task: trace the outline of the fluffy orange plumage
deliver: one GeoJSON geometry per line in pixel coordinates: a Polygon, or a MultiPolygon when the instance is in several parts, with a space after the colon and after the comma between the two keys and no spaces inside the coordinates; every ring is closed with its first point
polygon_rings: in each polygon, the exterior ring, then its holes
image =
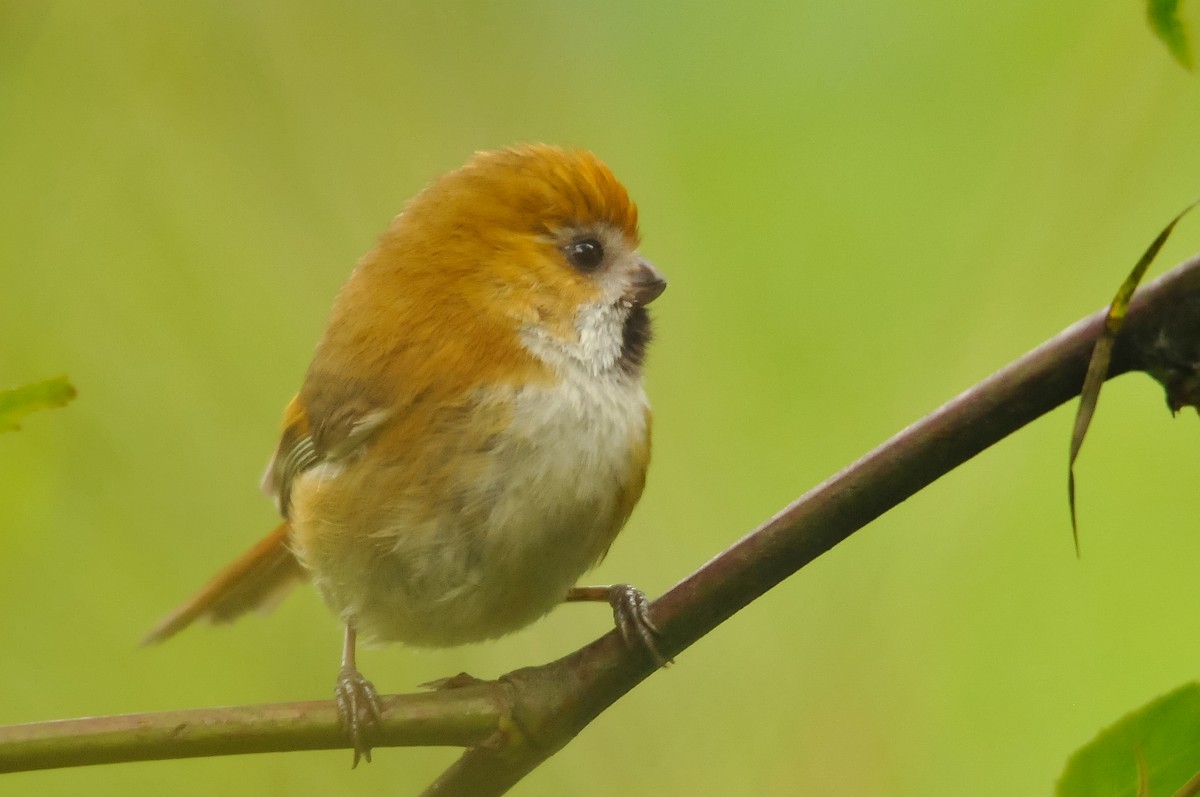
{"type": "Polygon", "coordinates": [[[300,392],[285,411],[283,432],[263,485],[276,498],[286,522],[151,632],[150,640],[163,639],[199,617],[231,620],[307,574],[347,627],[347,641],[337,694],[357,751],[366,751],[362,728],[376,709],[373,688],[353,667],[355,634],[415,644],[448,645],[497,636],[529,623],[565,599],[608,599],[625,636],[654,648],[643,597],[627,587],[573,589],[577,577],[601,559],[642,493],[649,453],[650,412],[641,384],[641,363],[650,330],[645,308],[666,286],[658,272],[640,257],[637,210],[611,172],[592,153],[531,145],[475,155],[465,166],[440,178],[411,200],[343,286],[300,392]]]}

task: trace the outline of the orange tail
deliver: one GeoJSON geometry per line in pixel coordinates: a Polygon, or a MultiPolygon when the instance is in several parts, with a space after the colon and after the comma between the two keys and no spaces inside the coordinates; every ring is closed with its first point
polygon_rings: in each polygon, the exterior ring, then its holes
{"type": "Polygon", "coordinates": [[[161,621],[143,640],[143,644],[153,644],[165,640],[200,618],[205,617],[214,622],[230,622],[250,610],[270,605],[307,574],[286,544],[289,528],[286,521],[220,572],[194,596],[161,621]]]}

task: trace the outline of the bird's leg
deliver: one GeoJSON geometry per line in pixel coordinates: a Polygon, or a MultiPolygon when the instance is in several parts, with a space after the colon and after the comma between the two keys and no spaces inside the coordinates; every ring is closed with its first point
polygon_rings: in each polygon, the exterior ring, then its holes
{"type": "Polygon", "coordinates": [[[644,593],[628,584],[617,584],[605,586],[586,586],[569,588],[564,601],[571,602],[585,601],[606,602],[612,607],[615,624],[626,645],[630,647],[641,647],[655,659],[660,667],[673,663],[658,650],[656,639],[660,632],[649,616],[649,603],[644,593]]]}
{"type": "Polygon", "coordinates": [[[352,768],[357,766],[361,758],[371,763],[371,749],[366,740],[367,733],[373,725],[380,721],[381,712],[378,695],[373,684],[360,673],[355,665],[356,645],[356,630],[348,624],[345,630],[344,643],[340,669],[335,688],[335,700],[340,720],[354,747],[354,757],[352,768]]]}

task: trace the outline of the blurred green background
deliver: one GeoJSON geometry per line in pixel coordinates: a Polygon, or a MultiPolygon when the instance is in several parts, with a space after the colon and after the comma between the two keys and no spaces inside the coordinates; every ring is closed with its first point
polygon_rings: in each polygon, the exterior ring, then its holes
{"type": "MultiPolygon", "coordinates": [[[[21,432],[0,437],[0,724],[110,713],[325,697],[334,679],[340,632],[313,592],[302,589],[269,616],[193,630],[155,650],[136,647],[150,624],[276,522],[256,483],[339,284],[408,196],[477,149],[533,140],[589,147],[605,158],[641,206],[645,253],[669,276],[647,378],[655,410],[655,458],[646,497],[595,580],[630,581],[657,595],[797,495],[899,429],[1106,301],[1157,230],[1200,190],[1200,81],[1179,68],[1145,27],[1141,3],[927,0],[667,6],[618,0],[593,8],[564,3],[0,2],[0,387],[67,372],[80,390],[71,407],[29,417],[21,432]]],[[[1190,412],[1173,421],[1151,380],[1133,375],[1107,387],[1079,469],[1083,559],[1073,557],[1064,496],[1071,409],[1060,409],[935,484],[742,612],[619,703],[519,787],[518,795],[1046,795],[1070,752],[1123,712],[1200,674],[1194,563],[1200,559],[1200,426],[1190,412]]],[[[3,795],[414,794],[457,756],[456,750],[392,750],[352,773],[346,751],[123,765],[2,777],[3,795]]],[[[500,642],[445,651],[365,650],[360,665],[387,692],[463,670],[485,677],[560,656],[610,627],[603,608],[568,607],[500,642]]],[[[1186,220],[1156,271],[1200,249],[1200,221],[1186,220]]]]}

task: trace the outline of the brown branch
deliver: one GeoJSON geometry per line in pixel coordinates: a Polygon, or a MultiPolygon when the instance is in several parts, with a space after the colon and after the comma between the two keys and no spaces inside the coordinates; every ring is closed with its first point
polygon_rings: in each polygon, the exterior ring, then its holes
{"type": "MultiPolygon", "coordinates": [[[[651,606],[654,620],[662,632],[661,651],[674,657],[753,600],[875,518],[994,443],[1077,395],[1103,315],[1098,311],[917,422],[803,496],[667,592],[651,606]]],[[[373,740],[378,746],[405,744],[452,744],[470,749],[427,790],[426,795],[484,797],[501,794],[564,745],[606,708],[656,670],[646,654],[627,649],[614,631],[556,662],[515,671],[494,682],[386,699],[383,721],[373,740]]],[[[0,728],[0,771],[159,758],[349,746],[337,725],[332,703],[317,702],[65,721],[0,728]]],[[[1132,304],[1123,336],[1114,353],[1113,375],[1135,369],[1146,370],[1169,386],[1190,378],[1194,385],[1200,358],[1200,258],[1196,256],[1144,288],[1132,304]]],[[[1064,513],[1064,545],[1070,541],[1064,513]]]]}
{"type": "MultiPolygon", "coordinates": [[[[0,773],[96,764],[234,754],[346,748],[348,744],[332,701],[313,701],[84,718],[0,727],[0,773]]],[[[382,697],[384,716],[372,738],[381,746],[471,746],[484,742],[494,734],[511,701],[496,683],[484,683],[450,691],[382,697]]]]}

